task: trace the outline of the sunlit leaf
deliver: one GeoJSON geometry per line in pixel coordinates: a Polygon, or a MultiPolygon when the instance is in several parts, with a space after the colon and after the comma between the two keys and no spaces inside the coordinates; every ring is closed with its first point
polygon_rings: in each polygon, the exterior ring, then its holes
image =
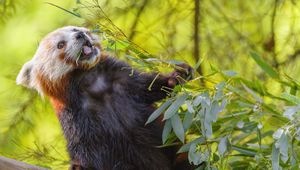
{"type": "Polygon", "coordinates": [[[257,102],[262,103],[263,103],[262,97],[261,99],[256,93],[246,86],[247,85],[242,84],[244,88],[245,88],[247,92],[251,94],[255,99],[257,102]]]}
{"type": "Polygon", "coordinates": [[[296,96],[288,94],[289,93],[285,93],[281,94],[281,97],[292,103],[299,105],[300,105],[300,98],[296,96]]]}
{"type": "Polygon", "coordinates": [[[283,115],[284,116],[291,120],[295,119],[294,118],[295,113],[300,112],[300,105],[292,107],[286,107],[284,112],[283,115]]]}
{"type": "Polygon", "coordinates": [[[280,138],[284,131],[282,128],[280,128],[273,134],[273,138],[277,140],[280,139],[280,138]]]}
{"type": "Polygon", "coordinates": [[[81,18],[81,15],[78,13],[73,12],[64,8],[57,5],[49,2],[44,2],[50,5],[60,9],[66,12],[79,18],[81,18]]]}

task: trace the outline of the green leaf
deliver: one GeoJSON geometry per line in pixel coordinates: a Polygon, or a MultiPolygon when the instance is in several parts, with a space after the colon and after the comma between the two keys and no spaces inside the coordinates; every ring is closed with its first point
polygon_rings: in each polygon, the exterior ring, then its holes
{"type": "Polygon", "coordinates": [[[172,104],[166,111],[164,115],[164,120],[171,118],[178,110],[180,106],[184,103],[188,96],[188,94],[186,93],[179,95],[177,98],[172,104]]]}
{"type": "Polygon", "coordinates": [[[183,126],[185,131],[187,131],[190,126],[191,126],[193,119],[193,114],[189,112],[185,112],[185,114],[183,122],[183,126]]]}
{"type": "Polygon", "coordinates": [[[300,103],[300,98],[296,96],[288,94],[289,93],[284,93],[280,95],[282,96],[281,97],[286,100],[292,103],[299,105],[300,103]]]}
{"type": "Polygon", "coordinates": [[[243,147],[238,146],[234,145],[232,145],[232,149],[244,154],[249,156],[254,157],[255,156],[257,152],[254,150],[243,147]]]}
{"type": "Polygon", "coordinates": [[[170,133],[172,129],[172,127],[171,120],[166,120],[163,131],[162,136],[163,143],[164,145],[167,140],[170,133]]]}
{"type": "Polygon", "coordinates": [[[222,137],[224,138],[221,138],[219,143],[218,146],[218,151],[221,156],[224,156],[225,152],[229,149],[227,148],[228,144],[228,138],[226,137],[222,137]]]}
{"type": "Polygon", "coordinates": [[[223,81],[219,83],[214,87],[218,90],[223,90],[226,85],[227,84],[223,81]]]}
{"type": "Polygon", "coordinates": [[[206,119],[202,122],[204,129],[202,129],[202,130],[207,138],[210,138],[211,137],[213,132],[212,129],[212,121],[208,119],[206,119]]]}
{"type": "Polygon", "coordinates": [[[173,102],[170,100],[167,101],[163,104],[156,110],[152,113],[145,124],[147,124],[153,121],[160,116],[161,113],[169,106],[171,106],[169,105],[173,102]]]}
{"type": "Polygon", "coordinates": [[[219,101],[213,101],[210,108],[210,112],[208,112],[207,116],[206,114],[206,119],[212,122],[216,122],[218,114],[219,113],[225,108],[227,102],[224,98],[222,102],[222,103],[217,102],[219,101]]]}
{"type": "Polygon", "coordinates": [[[272,161],[272,166],[273,170],[280,170],[279,161],[279,149],[275,147],[275,143],[272,148],[272,153],[271,157],[272,161]]]}
{"type": "Polygon", "coordinates": [[[124,40],[117,40],[117,42],[116,40],[114,44],[116,49],[120,50],[127,49],[129,47],[130,43],[128,41],[124,40]]]}
{"type": "Polygon", "coordinates": [[[200,137],[182,146],[177,152],[178,153],[188,152],[190,147],[193,143],[198,144],[203,144],[205,142],[205,138],[204,137],[200,137]]]}
{"type": "Polygon", "coordinates": [[[175,134],[178,138],[180,141],[184,143],[184,141],[185,135],[183,126],[180,118],[178,114],[175,114],[171,119],[172,127],[175,134]]]}
{"type": "Polygon", "coordinates": [[[173,65],[178,64],[182,64],[182,61],[174,60],[165,60],[166,63],[173,65]]]}
{"type": "Polygon", "coordinates": [[[197,151],[197,144],[193,143],[193,145],[192,143],[189,149],[188,156],[189,162],[195,164],[193,165],[198,165],[202,163],[204,161],[201,158],[202,155],[200,151],[197,151]]]}
{"type": "Polygon", "coordinates": [[[250,55],[255,61],[267,74],[273,78],[279,79],[277,78],[279,78],[279,74],[268,64],[255,52],[253,51],[249,53],[251,54],[250,55]]]}
{"type": "Polygon", "coordinates": [[[197,70],[200,66],[201,64],[204,60],[204,58],[200,59],[199,59],[194,67],[194,70],[197,70]]]}
{"type": "Polygon", "coordinates": [[[81,15],[78,13],[73,12],[64,8],[57,5],[49,2],[45,2],[45,3],[60,9],[66,12],[79,18],[81,18],[81,15]]]}
{"type": "Polygon", "coordinates": [[[237,72],[231,70],[227,70],[222,72],[227,76],[232,77],[238,74],[237,73],[237,72]]]}
{"type": "Polygon", "coordinates": [[[206,91],[202,93],[195,98],[193,102],[193,104],[196,108],[201,102],[201,104],[206,106],[210,105],[210,102],[209,93],[210,92],[206,91]]]}
{"type": "Polygon", "coordinates": [[[263,103],[262,97],[261,99],[257,94],[256,96],[256,93],[249,88],[244,84],[242,82],[242,85],[246,91],[252,95],[257,102],[262,103],[263,103]]]}
{"type": "Polygon", "coordinates": [[[300,112],[300,105],[298,105],[296,106],[287,107],[283,110],[285,110],[283,114],[283,116],[288,118],[288,119],[292,121],[293,120],[295,119],[294,116],[297,112],[300,112]]]}
{"type": "Polygon", "coordinates": [[[272,136],[273,136],[273,138],[277,140],[280,139],[282,134],[283,134],[284,130],[282,128],[278,128],[280,129],[276,129],[278,130],[274,132],[272,136]]]}
{"type": "Polygon", "coordinates": [[[286,163],[289,157],[288,154],[288,146],[289,148],[288,137],[287,132],[286,132],[282,134],[279,140],[279,149],[281,156],[281,160],[285,163],[286,163]]]}
{"type": "Polygon", "coordinates": [[[188,111],[191,113],[194,113],[195,111],[192,104],[192,101],[188,101],[184,102],[186,103],[188,111]]]}

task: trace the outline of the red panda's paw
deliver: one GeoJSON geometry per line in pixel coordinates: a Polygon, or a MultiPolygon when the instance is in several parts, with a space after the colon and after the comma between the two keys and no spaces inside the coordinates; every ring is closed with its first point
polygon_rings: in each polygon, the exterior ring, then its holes
{"type": "Polygon", "coordinates": [[[170,77],[168,81],[168,85],[171,87],[173,87],[178,84],[183,84],[190,80],[192,80],[194,75],[194,69],[192,67],[185,63],[181,63],[183,64],[177,64],[174,71],[170,74],[170,77]]]}

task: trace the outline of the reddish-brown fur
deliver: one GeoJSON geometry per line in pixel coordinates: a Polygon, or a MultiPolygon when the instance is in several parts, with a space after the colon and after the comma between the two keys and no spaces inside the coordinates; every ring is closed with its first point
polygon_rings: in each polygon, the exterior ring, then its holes
{"type": "Polygon", "coordinates": [[[65,103],[64,102],[57,99],[53,97],[50,97],[50,101],[55,111],[57,117],[60,118],[61,114],[61,113],[65,107],[65,103]]]}
{"type": "Polygon", "coordinates": [[[70,75],[65,75],[61,78],[57,80],[54,82],[52,82],[40,73],[38,75],[37,73],[37,78],[42,89],[42,91],[45,95],[49,96],[50,100],[51,103],[58,117],[60,117],[60,115],[61,111],[65,108],[66,100],[67,100],[66,97],[67,96],[66,91],[68,86],[69,76],[70,75]]]}
{"type": "MultiPolygon", "coordinates": [[[[50,101],[58,117],[60,117],[60,115],[61,111],[65,108],[66,102],[66,95],[67,97],[66,91],[69,84],[69,74],[64,75],[59,79],[54,82],[53,82],[48,79],[41,73],[40,73],[36,75],[42,89],[42,92],[50,98],[50,101]]],[[[58,57],[62,62],[66,62],[66,64],[69,64],[82,69],[88,69],[90,65],[86,64],[78,63],[80,65],[77,65],[76,61],[73,60],[65,57],[65,53],[63,51],[58,57]]],[[[101,57],[97,58],[96,64],[97,62],[98,64],[99,60],[105,59],[108,55],[102,52],[101,57]]],[[[100,48],[100,44],[96,44],[99,46],[100,48]]]]}

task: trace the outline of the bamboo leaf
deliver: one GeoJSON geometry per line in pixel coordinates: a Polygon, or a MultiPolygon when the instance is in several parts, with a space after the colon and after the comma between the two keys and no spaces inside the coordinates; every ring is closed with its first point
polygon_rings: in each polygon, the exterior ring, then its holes
{"type": "Polygon", "coordinates": [[[196,111],[194,109],[191,101],[187,101],[184,103],[186,103],[188,111],[191,113],[194,113],[196,111]]]}
{"type": "Polygon", "coordinates": [[[167,140],[170,133],[172,129],[172,127],[171,120],[166,120],[163,131],[162,136],[163,143],[164,145],[167,140]]]}
{"type": "Polygon", "coordinates": [[[272,148],[272,153],[271,157],[272,161],[272,166],[273,170],[280,170],[279,161],[279,149],[275,147],[275,143],[272,148]]]}
{"type": "Polygon", "coordinates": [[[294,115],[298,112],[300,112],[300,105],[298,105],[296,106],[286,107],[284,112],[283,115],[284,116],[288,118],[288,119],[292,121],[294,119],[294,115]]]}
{"type": "Polygon", "coordinates": [[[275,133],[274,131],[273,138],[277,140],[280,139],[282,134],[283,134],[284,130],[281,128],[279,128],[275,133]]]}
{"type": "Polygon", "coordinates": [[[184,129],[186,132],[191,125],[193,120],[193,114],[189,112],[186,112],[184,117],[183,124],[184,129]]]}
{"type": "Polygon", "coordinates": [[[249,156],[254,157],[255,156],[257,152],[254,150],[243,147],[238,146],[234,145],[232,145],[232,149],[244,154],[249,156]]]}
{"type": "Polygon", "coordinates": [[[183,126],[180,118],[178,114],[175,114],[171,119],[172,127],[175,134],[178,138],[180,141],[184,143],[184,141],[185,135],[183,126]]]}
{"type": "Polygon", "coordinates": [[[184,103],[188,96],[188,94],[186,93],[179,95],[177,98],[166,111],[164,115],[164,120],[171,118],[178,110],[180,106],[184,103]]]}
{"type": "Polygon", "coordinates": [[[195,164],[193,165],[198,165],[202,163],[204,161],[201,158],[202,155],[200,151],[197,151],[197,146],[194,142],[193,145],[192,143],[189,149],[188,156],[189,162],[195,164]]]}
{"type": "Polygon", "coordinates": [[[224,138],[221,138],[219,143],[218,146],[218,151],[221,156],[224,156],[225,152],[229,149],[227,149],[228,144],[228,140],[227,137],[222,137],[224,138]]]}
{"type": "Polygon", "coordinates": [[[57,5],[49,2],[45,2],[45,3],[60,9],[66,12],[79,18],[81,18],[81,15],[78,13],[73,12],[64,8],[57,5]]]}
{"type": "Polygon", "coordinates": [[[202,130],[207,138],[210,138],[211,137],[213,132],[212,129],[212,123],[209,119],[205,119],[202,123],[204,127],[204,129],[202,130]]]}
{"type": "Polygon", "coordinates": [[[205,138],[204,137],[200,137],[182,146],[177,152],[178,153],[188,152],[190,147],[193,143],[198,144],[203,144],[205,142],[205,138]]]}
{"type": "Polygon", "coordinates": [[[253,91],[244,84],[242,82],[242,85],[246,91],[252,95],[257,102],[262,103],[263,103],[262,97],[261,99],[254,91],[253,91]]]}
{"type": "Polygon", "coordinates": [[[277,78],[279,78],[279,74],[268,64],[255,52],[253,51],[249,53],[251,54],[250,55],[255,61],[267,74],[273,78],[279,79],[277,78]]]}
{"type": "Polygon", "coordinates": [[[237,72],[231,70],[227,70],[222,72],[227,76],[232,77],[238,74],[237,73],[237,72]]]}
{"type": "Polygon", "coordinates": [[[281,160],[285,163],[286,163],[289,157],[288,154],[288,146],[289,148],[288,137],[287,132],[286,132],[282,134],[279,140],[279,149],[281,156],[281,160]]]}
{"type": "Polygon", "coordinates": [[[147,124],[153,121],[160,116],[161,113],[169,106],[171,106],[169,105],[173,102],[170,100],[167,101],[163,104],[156,110],[152,113],[145,124],[147,124]]]}
{"type": "Polygon", "coordinates": [[[300,105],[300,98],[296,96],[286,93],[282,93],[284,94],[281,94],[281,97],[286,100],[290,102],[295,104],[300,105]]]}

